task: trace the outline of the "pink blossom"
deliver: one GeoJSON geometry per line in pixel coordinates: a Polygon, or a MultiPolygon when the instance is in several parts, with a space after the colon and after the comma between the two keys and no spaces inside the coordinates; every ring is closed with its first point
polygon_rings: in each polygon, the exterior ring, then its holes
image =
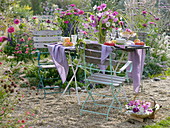
{"type": "Polygon", "coordinates": [[[150,24],[155,24],[157,23],[151,22],[147,22],[150,24]]]}
{"type": "Polygon", "coordinates": [[[23,38],[21,38],[20,41],[23,42],[26,40],[23,38]]]}
{"type": "Polygon", "coordinates": [[[15,53],[21,54],[22,52],[23,51],[18,51],[15,53]]]}
{"type": "Polygon", "coordinates": [[[19,47],[16,47],[15,50],[19,50],[19,47]]]}
{"type": "Polygon", "coordinates": [[[98,11],[102,11],[102,9],[99,5],[97,8],[98,11]]]}
{"type": "Polygon", "coordinates": [[[107,4],[104,4],[104,3],[100,5],[101,9],[104,10],[107,6],[107,4]]]}
{"type": "Polygon", "coordinates": [[[131,32],[133,31],[131,29],[127,29],[124,31],[131,32]]]}
{"type": "Polygon", "coordinates": [[[147,11],[142,11],[142,14],[147,14],[147,11]]]}
{"type": "Polygon", "coordinates": [[[102,24],[106,23],[109,19],[110,18],[107,18],[102,20],[102,24]]]}
{"type": "Polygon", "coordinates": [[[79,15],[83,15],[84,13],[84,11],[83,10],[79,10],[78,13],[79,15]]]}
{"type": "Polygon", "coordinates": [[[30,51],[25,51],[26,54],[30,53],[28,52],[30,51]]]}
{"type": "Polygon", "coordinates": [[[3,62],[0,62],[0,66],[2,63],[3,62]]]}
{"type": "Polygon", "coordinates": [[[16,46],[20,46],[20,44],[16,44],[16,46]]]}
{"type": "Polygon", "coordinates": [[[20,22],[20,20],[19,19],[15,19],[14,22],[14,24],[19,24],[20,22]]]}
{"type": "Polygon", "coordinates": [[[30,48],[26,48],[26,51],[30,50],[28,49],[30,48]]]}
{"type": "Polygon", "coordinates": [[[75,12],[73,14],[77,15],[79,13],[75,12]]]}
{"type": "Polygon", "coordinates": [[[1,37],[0,38],[0,42],[3,42],[8,39],[7,37],[3,36],[1,37]]]}
{"type": "Polygon", "coordinates": [[[51,21],[49,20],[47,20],[46,23],[51,23],[51,21]]]}
{"type": "Polygon", "coordinates": [[[70,4],[71,7],[75,7],[77,5],[73,4],[70,4]]]}
{"type": "Polygon", "coordinates": [[[90,19],[93,20],[95,20],[95,16],[94,15],[90,15],[90,19]]]}
{"type": "Polygon", "coordinates": [[[26,115],[30,115],[30,112],[26,112],[26,115]]]}
{"type": "Polygon", "coordinates": [[[32,50],[31,54],[35,54],[37,52],[33,51],[32,50]]]}
{"type": "Polygon", "coordinates": [[[70,22],[68,21],[64,21],[64,23],[68,24],[70,22]]]}
{"type": "MultiPolygon", "coordinates": [[[[1,114],[4,114],[4,111],[1,111],[1,114]]],[[[0,61],[0,63],[1,63],[1,62],[0,61]]]]}
{"type": "Polygon", "coordinates": [[[38,18],[34,16],[34,17],[31,18],[34,19],[34,20],[38,18]]]}
{"type": "Polygon", "coordinates": [[[13,33],[15,31],[14,27],[10,26],[12,27],[9,27],[7,31],[9,32],[7,33],[13,33]]]}
{"type": "Polygon", "coordinates": [[[114,11],[112,15],[114,16],[118,15],[118,12],[114,11]]]}
{"type": "Polygon", "coordinates": [[[61,14],[65,14],[67,12],[62,11],[64,12],[61,12],[61,14]]]}
{"type": "Polygon", "coordinates": [[[33,50],[36,50],[36,48],[33,48],[33,50]]]}
{"type": "Polygon", "coordinates": [[[28,37],[27,41],[28,39],[28,41],[32,39],[31,37],[28,37]]]}
{"type": "Polygon", "coordinates": [[[0,49],[0,53],[1,52],[4,50],[0,49]]]}
{"type": "Polygon", "coordinates": [[[73,14],[69,12],[67,13],[65,14],[67,15],[69,15],[73,14]]]}
{"type": "Polygon", "coordinates": [[[30,115],[35,116],[35,114],[33,113],[30,115]]]}
{"type": "Polygon", "coordinates": [[[21,123],[21,120],[16,121],[19,123],[21,123]]]}
{"type": "Polygon", "coordinates": [[[25,45],[25,47],[28,47],[28,45],[25,45]]]}
{"type": "Polygon", "coordinates": [[[118,20],[118,18],[114,18],[114,20],[112,21],[117,22],[118,20]]]}
{"type": "Polygon", "coordinates": [[[120,25],[124,25],[124,22],[123,21],[119,21],[118,25],[119,24],[120,25]]]}
{"type": "Polygon", "coordinates": [[[155,18],[155,20],[160,20],[160,18],[155,18]]]}
{"type": "Polygon", "coordinates": [[[147,27],[147,24],[142,24],[143,27],[147,27]]]}
{"type": "Polygon", "coordinates": [[[23,123],[25,123],[25,120],[20,121],[23,123]]]}

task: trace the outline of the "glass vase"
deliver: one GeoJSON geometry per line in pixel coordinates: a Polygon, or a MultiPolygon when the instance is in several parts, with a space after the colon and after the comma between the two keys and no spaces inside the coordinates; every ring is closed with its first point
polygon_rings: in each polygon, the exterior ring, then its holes
{"type": "Polygon", "coordinates": [[[101,30],[100,32],[99,30],[98,36],[98,40],[100,44],[104,44],[106,40],[106,36],[107,32],[106,30],[101,30]]]}

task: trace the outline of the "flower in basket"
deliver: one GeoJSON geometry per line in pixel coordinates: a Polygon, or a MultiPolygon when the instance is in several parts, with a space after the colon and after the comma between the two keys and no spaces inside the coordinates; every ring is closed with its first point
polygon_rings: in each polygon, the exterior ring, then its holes
{"type": "Polygon", "coordinates": [[[87,19],[87,23],[83,23],[84,28],[87,28],[93,30],[93,33],[97,33],[97,35],[99,43],[104,43],[105,41],[106,36],[107,32],[113,30],[111,29],[116,28],[119,22],[118,15],[117,17],[118,13],[118,12],[110,10],[111,9],[107,9],[107,4],[102,3],[104,4],[99,5],[101,6],[96,7],[96,13],[89,15],[91,16],[87,19]]]}
{"type": "Polygon", "coordinates": [[[154,106],[151,102],[136,100],[132,100],[134,101],[131,101],[127,104],[125,106],[127,110],[126,113],[131,115],[134,116],[142,118],[144,118],[148,117],[153,114],[153,112],[157,111],[160,107],[158,104],[154,104],[154,106]]]}
{"type": "Polygon", "coordinates": [[[68,10],[62,11],[63,10],[58,8],[57,10],[59,11],[56,13],[55,13],[57,17],[57,24],[63,31],[64,36],[70,36],[72,34],[77,34],[77,28],[82,19],[82,15],[84,14],[84,11],[80,9],[77,8],[75,4],[70,4],[72,5],[68,5],[68,10]]]}

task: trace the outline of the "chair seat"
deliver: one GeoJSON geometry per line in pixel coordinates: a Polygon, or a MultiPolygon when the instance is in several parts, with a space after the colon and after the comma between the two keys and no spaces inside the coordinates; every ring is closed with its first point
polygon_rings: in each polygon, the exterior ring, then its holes
{"type": "Polygon", "coordinates": [[[55,65],[38,65],[39,68],[44,68],[45,69],[52,68],[56,68],[55,65]]]}
{"type": "Polygon", "coordinates": [[[102,84],[110,85],[110,84],[115,86],[119,86],[121,84],[125,81],[125,77],[121,77],[117,76],[104,74],[100,73],[95,73],[93,74],[86,79],[90,82],[92,82],[97,83],[95,82],[102,84]]]}

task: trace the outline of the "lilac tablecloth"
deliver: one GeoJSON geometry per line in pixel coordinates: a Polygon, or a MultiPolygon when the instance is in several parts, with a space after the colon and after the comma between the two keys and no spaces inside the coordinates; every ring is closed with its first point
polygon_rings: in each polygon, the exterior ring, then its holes
{"type": "Polygon", "coordinates": [[[68,62],[65,54],[65,49],[73,49],[76,47],[65,47],[61,45],[57,44],[54,45],[53,43],[52,45],[48,45],[48,49],[53,60],[53,62],[54,62],[59,74],[61,79],[63,83],[65,82],[68,74],[69,68],[68,62]]]}
{"type": "Polygon", "coordinates": [[[144,64],[145,58],[145,49],[136,49],[135,51],[131,52],[129,52],[128,59],[128,60],[132,61],[133,68],[131,73],[130,71],[129,75],[128,73],[129,79],[130,77],[133,81],[134,90],[137,94],[139,92],[141,80],[143,71],[144,64]]]}

